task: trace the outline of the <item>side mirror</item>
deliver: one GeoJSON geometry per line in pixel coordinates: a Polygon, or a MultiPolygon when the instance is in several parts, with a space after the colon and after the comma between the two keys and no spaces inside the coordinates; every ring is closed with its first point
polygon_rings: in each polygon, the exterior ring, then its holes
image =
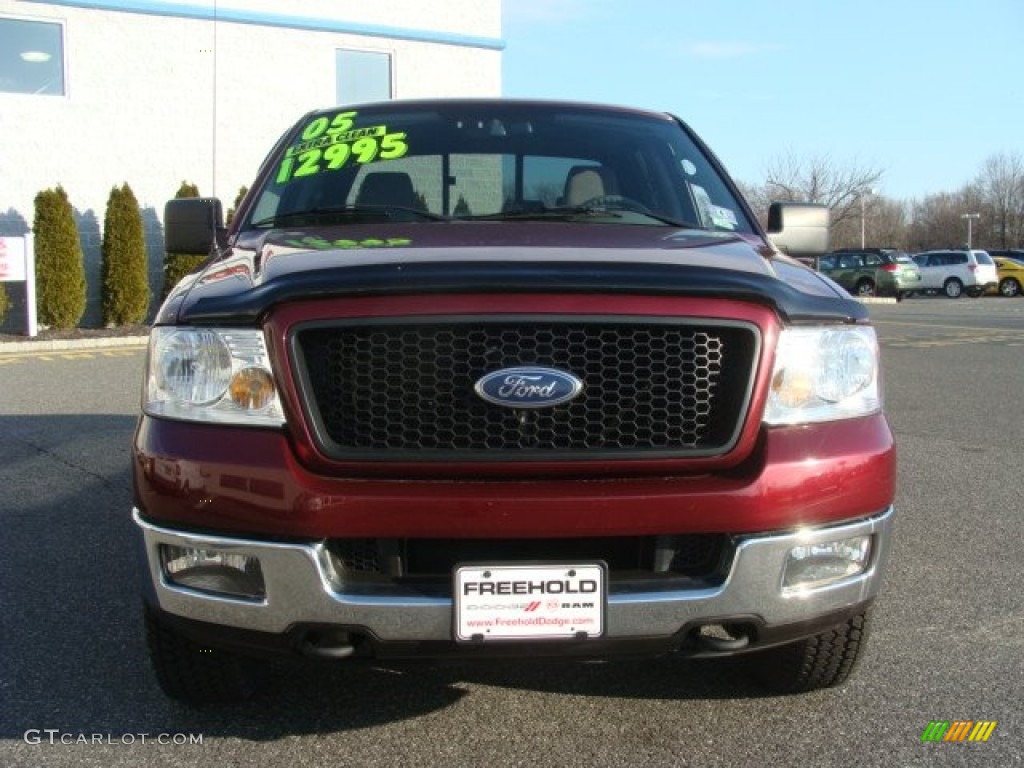
{"type": "Polygon", "coordinates": [[[224,228],[221,202],[215,198],[179,198],[167,202],[165,206],[164,226],[165,251],[171,253],[209,255],[218,247],[223,245],[224,228]]]}
{"type": "Polygon", "coordinates": [[[829,229],[829,208],[821,204],[776,202],[771,204],[769,211],[767,234],[775,246],[788,255],[800,259],[815,259],[828,251],[829,229]]]}

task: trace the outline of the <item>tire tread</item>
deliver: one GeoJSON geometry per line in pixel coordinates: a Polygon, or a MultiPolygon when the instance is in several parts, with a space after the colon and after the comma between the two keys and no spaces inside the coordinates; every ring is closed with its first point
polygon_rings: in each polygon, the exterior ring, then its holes
{"type": "Polygon", "coordinates": [[[800,693],[839,685],[846,681],[856,664],[863,650],[868,635],[868,618],[865,612],[832,629],[801,641],[765,651],[757,655],[754,673],[759,683],[770,690],[780,693],[800,693]]]}
{"type": "Polygon", "coordinates": [[[190,704],[204,704],[242,701],[254,697],[262,687],[263,676],[256,661],[220,649],[201,646],[165,625],[148,606],[145,611],[146,635],[152,666],[161,689],[171,698],[190,704]]]}

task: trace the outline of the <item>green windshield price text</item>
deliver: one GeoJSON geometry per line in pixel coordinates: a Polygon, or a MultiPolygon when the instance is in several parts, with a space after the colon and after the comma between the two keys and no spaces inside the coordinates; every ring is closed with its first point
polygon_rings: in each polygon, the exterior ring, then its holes
{"type": "Polygon", "coordinates": [[[276,184],[284,184],[296,178],[314,175],[323,171],[335,171],[345,166],[350,159],[359,164],[365,164],[378,160],[390,160],[402,157],[408,152],[405,132],[387,133],[380,137],[368,135],[350,142],[343,141],[330,144],[324,148],[314,147],[293,154],[289,151],[282,161],[276,179],[276,184]]]}
{"type": "Polygon", "coordinates": [[[315,119],[308,124],[302,134],[302,141],[310,141],[324,134],[335,135],[347,133],[353,125],[357,112],[350,111],[336,114],[331,120],[323,116],[315,119]]]}
{"type": "Polygon", "coordinates": [[[403,132],[388,132],[387,127],[382,125],[360,128],[353,128],[355,112],[342,112],[331,118],[321,116],[311,121],[301,133],[301,142],[288,148],[280,165],[276,179],[277,184],[284,184],[294,179],[343,168],[350,160],[359,164],[365,164],[380,160],[390,160],[402,157],[408,153],[407,134],[403,132]]]}

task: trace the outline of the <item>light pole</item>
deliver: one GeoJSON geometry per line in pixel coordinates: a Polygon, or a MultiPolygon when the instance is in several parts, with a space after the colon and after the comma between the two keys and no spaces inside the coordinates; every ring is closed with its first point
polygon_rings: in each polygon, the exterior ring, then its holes
{"type": "Polygon", "coordinates": [[[961,215],[961,219],[966,219],[968,223],[967,246],[968,251],[972,248],[972,224],[973,220],[980,219],[980,213],[965,213],[961,215]]]}
{"type": "Polygon", "coordinates": [[[861,191],[859,196],[860,198],[861,216],[861,249],[865,248],[866,244],[866,222],[865,199],[868,196],[874,194],[874,188],[868,188],[861,191]]]}

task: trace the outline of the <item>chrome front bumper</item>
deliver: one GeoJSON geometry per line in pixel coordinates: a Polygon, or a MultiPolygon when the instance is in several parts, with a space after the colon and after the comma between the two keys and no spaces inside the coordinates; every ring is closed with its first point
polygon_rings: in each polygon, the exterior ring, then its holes
{"type": "MultiPolygon", "coordinates": [[[[137,508],[132,515],[143,532],[149,571],[157,606],[166,613],[221,626],[278,634],[300,625],[329,625],[364,628],[382,642],[451,641],[453,632],[453,600],[446,597],[429,597],[350,585],[340,588],[323,543],[287,544],[188,533],[159,527],[143,520],[137,508]],[[191,548],[224,550],[259,558],[266,586],[266,597],[260,601],[242,600],[208,594],[170,583],[163,571],[159,551],[160,544],[191,548]]],[[[640,591],[611,584],[607,605],[607,640],[670,637],[687,625],[727,621],[732,617],[757,617],[768,627],[805,622],[867,602],[878,594],[889,553],[893,512],[891,505],[880,514],[850,523],[777,534],[738,536],[731,572],[720,587],[669,591],[640,591]],[[866,572],[829,586],[793,594],[784,594],[781,574],[792,547],[863,535],[873,535],[872,557],[866,572]]]]}

